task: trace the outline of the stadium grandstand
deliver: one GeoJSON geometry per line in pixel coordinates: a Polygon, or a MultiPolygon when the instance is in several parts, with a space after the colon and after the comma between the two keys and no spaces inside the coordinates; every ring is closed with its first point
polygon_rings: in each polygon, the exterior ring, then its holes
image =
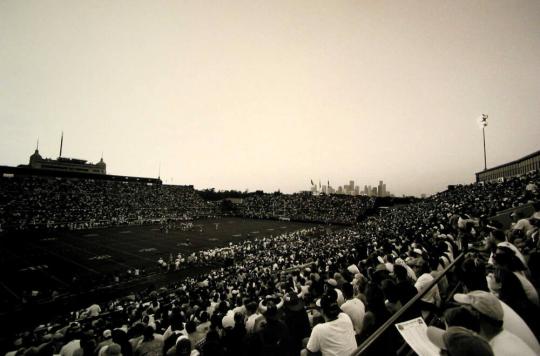
{"type": "Polygon", "coordinates": [[[72,230],[121,225],[143,224],[168,219],[190,219],[213,215],[211,209],[196,193],[192,186],[175,186],[163,185],[159,179],[102,175],[75,174],[71,172],[61,172],[23,168],[0,167],[1,181],[0,201],[1,207],[0,226],[2,230],[43,230],[68,229],[72,230]]]}
{"type": "MultiPolygon", "coordinates": [[[[452,327],[484,354],[507,354],[508,349],[520,355],[540,355],[539,295],[540,277],[539,231],[540,219],[540,175],[537,169],[506,175],[503,180],[481,179],[473,184],[456,186],[422,200],[378,210],[376,198],[298,194],[256,194],[235,200],[234,215],[246,219],[310,222],[303,227],[259,237],[258,230],[225,245],[201,248],[185,256],[190,273],[159,286],[152,284],[123,289],[108,299],[90,293],[85,305],[71,308],[53,293],[38,302],[27,296],[20,306],[3,311],[2,347],[6,355],[233,355],[406,355],[420,353],[418,346],[406,343],[395,325],[416,319],[427,325],[429,340],[456,351],[450,337],[438,328],[452,327]],[[52,315],[40,316],[40,309],[54,308],[52,315]],[[499,218],[502,211],[509,220],[505,223],[499,218]]],[[[157,179],[44,171],[27,168],[0,167],[0,218],[3,244],[13,238],[25,238],[69,231],[108,231],[117,227],[144,225],[159,226],[165,221],[193,230],[200,219],[224,216],[220,205],[203,199],[192,186],[165,185],[157,179]]],[[[168,271],[174,260],[165,258],[160,261],[168,271]]],[[[226,218],[211,224],[219,231],[226,218]]],[[[2,253],[2,261],[13,258],[2,253]]],[[[122,234],[131,230],[111,230],[122,234]]],[[[83,237],[92,240],[90,232],[83,237]]]]}
{"type": "Polygon", "coordinates": [[[476,181],[481,182],[512,177],[534,171],[540,170],[540,151],[537,151],[526,156],[516,160],[476,173],[476,181]]]}

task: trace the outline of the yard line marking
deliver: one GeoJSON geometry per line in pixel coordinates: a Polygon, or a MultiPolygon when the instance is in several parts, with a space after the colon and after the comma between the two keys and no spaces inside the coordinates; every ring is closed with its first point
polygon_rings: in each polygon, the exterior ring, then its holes
{"type": "MultiPolygon", "coordinates": [[[[37,270],[37,272],[43,275],[47,278],[56,281],[60,284],[65,287],[66,287],[70,286],[65,282],[57,277],[53,274],[45,271],[46,270],[39,269],[41,270],[37,270]]],[[[11,250],[10,252],[14,255],[18,257],[20,261],[22,261],[27,264],[31,264],[29,261],[11,250]]],[[[25,242],[28,246],[28,244],[38,249],[43,250],[50,252],[43,248],[41,248],[29,242],[25,242]]],[[[53,254],[54,255],[55,254],[51,252],[51,254],[53,254]]]]}
{"type": "MultiPolygon", "coordinates": [[[[55,252],[50,249],[46,249],[38,246],[31,243],[29,243],[29,244],[38,249],[46,252],[51,254],[56,257],[65,262],[68,262],[72,264],[76,265],[89,272],[96,274],[101,274],[101,273],[91,268],[81,264],[69,258],[59,254],[55,252]]],[[[71,247],[75,247],[75,246],[65,243],[64,243],[71,247]]],[[[77,248],[81,250],[83,250],[81,248],[77,248]]]]}
{"type": "MultiPolygon", "coordinates": [[[[111,258],[106,260],[113,263],[115,263],[114,264],[129,268],[130,269],[134,267],[122,262],[118,261],[114,258],[111,255],[111,258]]],[[[61,241],[59,242],[63,244],[69,248],[71,248],[83,251],[88,252],[86,249],[61,241]]],[[[95,271],[95,270],[89,267],[83,267],[83,268],[88,270],[95,271]]],[[[92,257],[96,257],[97,256],[93,256],[89,258],[88,259],[93,261],[92,257]]],[[[104,246],[99,244],[94,244],[97,245],[101,246],[105,247],[104,246]]],[[[103,254],[102,256],[103,256],[107,254],[103,254]]],[[[102,273],[97,271],[96,271],[98,273],[102,273]]]]}
{"type": "MultiPolygon", "coordinates": [[[[127,255],[134,257],[138,260],[142,259],[150,262],[155,263],[156,262],[152,259],[147,258],[140,255],[123,250],[118,248],[114,248],[105,244],[95,242],[94,244],[103,248],[114,252],[118,254],[122,254],[127,255]]],[[[131,247],[135,247],[134,245],[128,242],[127,245],[131,247]]],[[[131,268],[133,267],[126,265],[127,266],[131,268]]]]}
{"type": "Polygon", "coordinates": [[[2,286],[6,291],[17,299],[21,299],[20,298],[15,292],[2,282],[0,280],[0,286],[2,286]]]}

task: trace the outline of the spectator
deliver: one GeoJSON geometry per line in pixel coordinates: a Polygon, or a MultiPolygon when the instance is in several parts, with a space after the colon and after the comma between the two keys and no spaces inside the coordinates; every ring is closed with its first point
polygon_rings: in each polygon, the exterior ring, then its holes
{"type": "Polygon", "coordinates": [[[340,310],[337,301],[337,296],[335,292],[330,291],[321,297],[320,304],[322,312],[325,322],[317,325],[312,330],[306,349],[308,355],[320,352],[324,355],[340,355],[351,354],[356,348],[355,332],[353,324],[349,316],[340,310]]]}
{"type": "Polygon", "coordinates": [[[343,312],[349,316],[353,324],[354,330],[356,335],[359,335],[362,331],[363,324],[365,313],[365,306],[363,302],[358,298],[354,298],[353,293],[353,286],[349,283],[344,283],[342,287],[345,301],[340,307],[343,312]]]}
{"type": "Polygon", "coordinates": [[[442,350],[446,350],[449,355],[472,356],[493,356],[494,353],[490,345],[481,337],[472,331],[462,327],[449,327],[446,331],[435,327],[430,326],[427,331],[427,335],[430,341],[442,350]]]}
{"type": "Polygon", "coordinates": [[[268,302],[264,316],[264,320],[256,330],[255,334],[250,336],[248,342],[248,354],[255,354],[263,356],[278,355],[282,355],[286,356],[293,355],[293,347],[289,330],[285,324],[278,319],[278,307],[272,302],[268,302]]]}
{"type": "Polygon", "coordinates": [[[163,339],[162,335],[156,334],[154,327],[150,326],[146,326],[143,333],[143,338],[139,342],[136,348],[134,354],[137,356],[151,356],[158,355],[162,354],[163,344],[163,339]]]}
{"type": "Polygon", "coordinates": [[[471,307],[477,314],[480,327],[480,335],[488,340],[493,350],[494,354],[499,355],[512,355],[531,356],[536,353],[521,339],[515,335],[503,329],[503,318],[504,314],[503,309],[498,299],[490,293],[483,291],[474,291],[467,294],[457,294],[453,297],[457,302],[471,307]]]}
{"type": "Polygon", "coordinates": [[[299,298],[295,292],[290,292],[285,296],[284,311],[284,321],[291,334],[291,341],[293,345],[293,354],[298,355],[302,348],[302,341],[310,335],[311,329],[308,316],[305,308],[305,304],[303,300],[299,298]]]}

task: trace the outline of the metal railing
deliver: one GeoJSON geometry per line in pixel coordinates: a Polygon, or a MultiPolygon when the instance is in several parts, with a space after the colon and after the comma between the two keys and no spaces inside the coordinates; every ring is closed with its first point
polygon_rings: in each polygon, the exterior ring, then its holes
{"type": "Polygon", "coordinates": [[[431,282],[428,287],[424,289],[421,293],[419,293],[405,304],[403,307],[394,314],[383,324],[364,341],[350,356],[356,356],[360,355],[366,351],[389,327],[393,327],[393,324],[404,314],[409,310],[409,308],[417,302],[440,281],[447,273],[450,270],[459,262],[464,258],[464,252],[463,252],[455,258],[443,271],[440,275],[431,282]]]}

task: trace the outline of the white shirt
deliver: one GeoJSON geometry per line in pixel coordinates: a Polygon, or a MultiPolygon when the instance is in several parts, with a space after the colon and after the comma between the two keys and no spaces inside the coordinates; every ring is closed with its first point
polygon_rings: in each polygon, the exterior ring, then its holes
{"type": "Polygon", "coordinates": [[[540,302],[538,292],[537,292],[535,287],[534,286],[524,274],[520,272],[513,272],[514,274],[519,280],[527,297],[531,302],[537,306],[540,306],[540,302]]]}
{"type": "Polygon", "coordinates": [[[316,325],[312,331],[306,348],[311,352],[321,352],[323,356],[334,356],[349,355],[353,353],[357,347],[353,325],[349,316],[344,313],[340,313],[337,319],[332,321],[316,325]]]}
{"type": "Polygon", "coordinates": [[[97,316],[101,313],[101,309],[99,305],[98,304],[94,304],[92,305],[86,309],[87,312],[89,317],[93,317],[97,316]]]}
{"type": "Polygon", "coordinates": [[[540,355],[540,345],[537,339],[531,330],[525,322],[512,308],[502,301],[500,301],[504,313],[503,322],[503,328],[507,331],[515,335],[525,342],[536,354],[540,355]]]}
{"type": "Polygon", "coordinates": [[[256,319],[261,315],[257,313],[254,313],[247,318],[245,324],[246,332],[249,333],[253,333],[256,319]]]}
{"type": "Polygon", "coordinates": [[[517,356],[515,355],[524,356],[536,356],[535,352],[521,339],[513,334],[505,330],[503,330],[488,342],[491,346],[495,356],[517,356]]]}
{"type": "Polygon", "coordinates": [[[340,307],[342,311],[348,315],[351,319],[356,334],[359,334],[362,330],[365,313],[365,307],[363,302],[357,298],[352,299],[348,300],[340,307]]]}
{"type": "Polygon", "coordinates": [[[75,350],[79,349],[80,347],[80,340],[73,340],[63,346],[60,351],[60,355],[63,356],[72,356],[75,350]]]}
{"type": "Polygon", "coordinates": [[[532,225],[531,225],[528,219],[521,219],[517,221],[512,227],[513,230],[521,230],[526,236],[530,236],[530,233],[536,228],[532,225]]]}
{"type": "Polygon", "coordinates": [[[341,290],[337,288],[335,288],[335,290],[337,294],[337,302],[338,306],[341,306],[345,301],[345,299],[341,290]]]}
{"type": "Polygon", "coordinates": [[[238,306],[233,309],[233,315],[237,313],[239,313],[243,315],[246,315],[246,309],[244,305],[240,306],[238,306]]]}
{"type": "MultiPolygon", "coordinates": [[[[419,293],[422,293],[434,279],[432,275],[428,273],[423,273],[417,280],[415,284],[415,288],[417,289],[419,293]]],[[[440,300],[439,288],[438,288],[437,284],[429,290],[421,299],[427,303],[438,304],[440,300]]]]}

